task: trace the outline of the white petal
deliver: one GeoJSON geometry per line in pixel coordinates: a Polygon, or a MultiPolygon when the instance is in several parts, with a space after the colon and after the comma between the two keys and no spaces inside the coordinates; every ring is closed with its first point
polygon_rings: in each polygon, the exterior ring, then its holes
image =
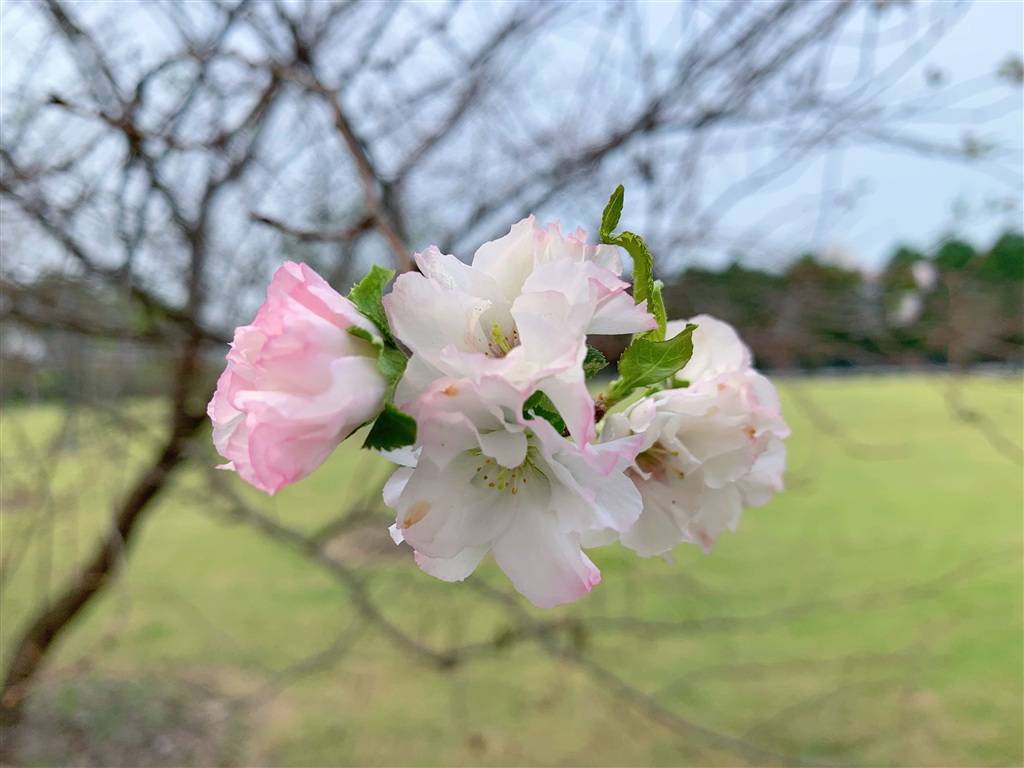
{"type": "MultiPolygon", "coordinates": [[[[673,514],[668,511],[664,502],[656,493],[645,492],[643,513],[632,528],[621,536],[621,543],[643,557],[661,555],[669,551],[683,540],[683,534],[673,514]]],[[[673,499],[669,498],[667,503],[671,505],[673,499]]],[[[652,485],[656,480],[644,485],[652,485]]]]}
{"type": "Polygon", "coordinates": [[[408,272],[398,277],[391,292],[383,297],[383,304],[393,333],[412,351],[423,356],[426,362],[436,366],[441,352],[446,346],[453,345],[457,348],[468,351],[486,348],[486,339],[480,332],[479,319],[490,305],[488,301],[474,297],[461,291],[448,289],[418,273],[408,272]]]}
{"type": "Polygon", "coordinates": [[[436,282],[445,288],[494,302],[503,300],[495,280],[481,270],[472,267],[462,262],[454,256],[441,253],[436,247],[431,246],[425,252],[416,254],[415,259],[421,273],[427,278],[436,282]]]}
{"type": "Polygon", "coordinates": [[[413,473],[413,468],[403,467],[394,471],[384,485],[382,494],[385,504],[393,508],[396,505],[401,494],[413,473]]]}
{"type": "Polygon", "coordinates": [[[705,552],[710,552],[717,538],[727,530],[733,531],[737,528],[742,512],[742,500],[738,490],[734,485],[719,489],[705,488],[701,494],[699,511],[691,520],[686,530],[686,539],[703,547],[705,552]]]}
{"type": "Polygon", "coordinates": [[[620,293],[601,303],[597,309],[588,327],[588,333],[595,334],[614,334],[637,333],[655,328],[657,324],[656,320],[647,310],[646,301],[640,304],[636,304],[631,295],[624,293],[620,293]]]}
{"type": "Polygon", "coordinates": [[[592,315],[599,298],[598,292],[604,290],[600,278],[596,286],[591,284],[590,275],[595,272],[595,277],[603,277],[624,288],[627,284],[591,263],[564,258],[544,263],[536,266],[523,285],[523,295],[538,294],[556,294],[562,296],[568,306],[591,304],[588,315],[592,315]]]}
{"type": "Polygon", "coordinates": [[[404,542],[404,538],[400,528],[397,523],[395,523],[388,527],[389,534],[396,545],[399,545],[404,542]]]}
{"type": "Polygon", "coordinates": [[[434,463],[442,467],[464,452],[479,448],[488,456],[498,459],[504,466],[513,467],[521,464],[526,452],[526,439],[520,424],[506,424],[503,408],[508,408],[515,412],[521,411],[523,396],[500,380],[488,378],[482,385],[466,379],[438,378],[425,392],[407,405],[407,409],[418,421],[417,442],[434,463]]]}
{"type": "Polygon", "coordinates": [[[473,572],[487,552],[487,547],[468,547],[453,558],[433,558],[416,551],[414,556],[417,565],[426,573],[439,579],[450,582],[456,582],[464,580],[473,572]]]}
{"type": "Polygon", "coordinates": [[[521,431],[511,431],[504,429],[479,434],[479,445],[485,455],[493,458],[504,467],[513,468],[522,464],[526,456],[528,443],[525,433],[521,431]]]}
{"type": "Polygon", "coordinates": [[[429,461],[429,455],[425,452],[394,506],[398,510],[397,521],[403,536],[416,550],[430,557],[452,558],[468,547],[486,546],[504,531],[513,518],[515,495],[497,492],[482,483],[470,483],[481,463],[480,457],[461,455],[442,470],[429,461]]]}
{"type": "Polygon", "coordinates": [[[493,279],[509,302],[520,293],[524,283],[534,266],[534,239],[537,228],[534,216],[529,216],[511,227],[510,233],[501,238],[483,244],[475,253],[472,264],[473,268],[481,270],[493,279]]]}
{"type": "Polygon", "coordinates": [[[740,482],[740,489],[745,503],[749,506],[761,506],[767,503],[775,493],[782,491],[784,487],[783,478],[786,460],[786,450],[784,444],[778,439],[772,439],[769,443],[767,449],[760,454],[748,476],[740,482]]]}
{"type": "Polygon", "coordinates": [[[382,450],[376,451],[378,455],[402,467],[415,467],[418,459],[419,449],[409,446],[386,451],[382,450]]]}
{"type": "Polygon", "coordinates": [[[752,362],[751,353],[731,325],[708,315],[698,315],[687,321],[673,321],[668,324],[666,335],[669,339],[678,334],[689,323],[695,323],[698,327],[693,333],[693,354],[686,366],[677,374],[677,378],[693,382],[709,379],[722,374],[743,370],[750,367],[752,362]]]}
{"type": "Polygon", "coordinates": [[[623,472],[633,461],[642,438],[638,436],[590,447],[585,451],[572,448],[555,453],[549,463],[549,470],[553,474],[551,488],[553,505],[562,529],[578,531],[609,529],[626,532],[642,512],[642,500],[634,484],[623,472]]]}
{"type": "Polygon", "coordinates": [[[623,267],[619,247],[605,244],[599,244],[594,248],[593,262],[599,266],[609,271],[616,276],[621,275],[623,267]]]}
{"type": "Polygon", "coordinates": [[[593,307],[570,304],[564,294],[556,291],[522,294],[512,304],[511,314],[514,318],[522,347],[531,359],[540,366],[548,365],[555,360],[577,356],[581,348],[585,355],[585,335],[593,307]]]}
{"type": "Polygon", "coordinates": [[[582,367],[575,367],[560,374],[545,379],[540,386],[541,391],[548,396],[562,417],[570,433],[581,446],[592,442],[596,435],[595,425],[594,402],[587,387],[582,367]]]}
{"type": "Polygon", "coordinates": [[[525,503],[520,505],[514,521],[494,543],[493,552],[496,562],[509,577],[516,589],[538,607],[547,608],[574,601],[586,595],[600,580],[600,573],[581,549],[578,535],[565,533],[559,530],[554,516],[551,511],[536,504],[525,503]]]}
{"type": "Polygon", "coordinates": [[[442,376],[442,372],[436,367],[430,363],[422,356],[414,353],[410,357],[395,393],[395,401],[400,407],[407,403],[427,389],[432,382],[442,376]]]}

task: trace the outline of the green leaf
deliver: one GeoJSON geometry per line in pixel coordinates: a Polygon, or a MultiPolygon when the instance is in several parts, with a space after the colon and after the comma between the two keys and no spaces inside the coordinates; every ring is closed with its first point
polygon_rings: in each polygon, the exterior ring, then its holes
{"type": "Polygon", "coordinates": [[[661,388],[656,386],[636,388],[632,393],[620,400],[614,401],[610,399],[610,395],[605,397],[605,401],[607,408],[602,418],[606,418],[610,415],[624,411],[643,398],[658,391],[661,388]]]}
{"type": "Polygon", "coordinates": [[[375,336],[365,329],[358,326],[351,326],[346,329],[349,334],[375,345],[375,346],[379,346],[380,342],[375,336]]]}
{"type": "Polygon", "coordinates": [[[603,212],[600,227],[600,234],[602,241],[606,241],[611,237],[613,232],[618,225],[623,208],[624,198],[624,187],[620,184],[613,192],[603,212]]]}
{"type": "Polygon", "coordinates": [[[540,418],[547,421],[561,434],[567,433],[567,428],[562,418],[554,404],[543,392],[537,391],[524,403],[523,410],[524,417],[540,418]]]}
{"type": "Polygon", "coordinates": [[[648,311],[655,317],[657,324],[657,328],[652,330],[645,335],[659,342],[665,338],[665,334],[667,322],[667,315],[662,294],[663,284],[660,280],[655,280],[653,286],[653,290],[648,299],[648,311]]]}
{"type": "Polygon", "coordinates": [[[385,287],[395,275],[394,270],[374,265],[366,275],[350,289],[348,297],[362,314],[374,323],[380,331],[383,337],[388,340],[392,338],[382,303],[382,296],[385,287]]]}
{"type": "Polygon", "coordinates": [[[613,231],[619,222],[624,202],[624,188],[620,184],[613,193],[603,213],[600,232],[601,242],[623,247],[630,256],[633,264],[633,294],[636,304],[647,300],[647,309],[656,318],[657,328],[648,333],[647,337],[659,340],[664,339],[666,315],[661,294],[661,286],[654,280],[653,257],[643,238],[638,234],[626,231],[614,235],[613,231]]]}
{"type": "Polygon", "coordinates": [[[583,362],[583,369],[586,377],[589,378],[595,375],[609,365],[609,363],[605,356],[596,348],[588,346],[585,358],[583,362]]]}
{"type": "Polygon", "coordinates": [[[377,351],[377,368],[387,380],[386,399],[390,400],[393,396],[394,391],[405,370],[408,359],[403,351],[392,344],[385,341],[362,328],[356,326],[352,326],[345,330],[351,335],[373,344],[377,351]]]}
{"type": "Polygon", "coordinates": [[[609,401],[615,402],[626,396],[635,389],[660,383],[670,378],[688,362],[693,352],[692,335],[697,326],[689,323],[684,330],[670,340],[659,341],[643,337],[636,338],[619,360],[619,370],[620,378],[613,384],[609,393],[609,401]]]}
{"type": "Polygon", "coordinates": [[[378,355],[377,366],[387,381],[387,399],[391,400],[395,389],[405,370],[407,363],[407,357],[402,351],[392,346],[385,345],[380,348],[378,355]]]}
{"type": "Polygon", "coordinates": [[[413,444],[416,440],[417,426],[415,419],[397,408],[392,403],[387,403],[374,422],[363,444],[364,448],[380,450],[392,450],[413,444]]]}
{"type": "Polygon", "coordinates": [[[633,262],[634,298],[637,304],[646,299],[653,291],[653,257],[642,237],[632,232],[623,232],[613,238],[614,243],[624,248],[630,256],[633,262]]]}

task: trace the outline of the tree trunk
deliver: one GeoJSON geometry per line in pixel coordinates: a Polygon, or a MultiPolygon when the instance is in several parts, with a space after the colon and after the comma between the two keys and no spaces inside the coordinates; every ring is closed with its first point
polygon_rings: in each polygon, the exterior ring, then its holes
{"type": "MultiPolygon", "coordinates": [[[[120,564],[145,511],[166,486],[174,470],[182,461],[187,444],[204,420],[201,414],[180,418],[158,458],[139,478],[112,521],[113,525],[95,552],[78,574],[73,577],[57,600],[43,609],[22,635],[8,664],[0,701],[0,726],[6,731],[17,724],[21,717],[26,696],[33,680],[40,670],[50,648],[59,635],[103,588],[120,564]]],[[[9,731],[4,738],[5,746],[10,736],[9,731]]]]}

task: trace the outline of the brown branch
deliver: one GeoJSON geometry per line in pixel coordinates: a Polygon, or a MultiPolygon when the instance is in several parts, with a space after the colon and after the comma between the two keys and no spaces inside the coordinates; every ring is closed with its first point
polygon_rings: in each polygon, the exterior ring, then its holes
{"type": "Polygon", "coordinates": [[[955,418],[976,430],[1000,456],[1019,466],[1024,466],[1024,448],[1005,435],[991,418],[982,412],[969,406],[964,402],[962,390],[957,381],[951,379],[945,389],[944,397],[948,407],[955,418]]]}
{"type": "Polygon", "coordinates": [[[351,226],[338,230],[330,231],[300,228],[286,223],[268,215],[250,212],[250,220],[271,227],[288,236],[303,242],[348,242],[374,227],[374,218],[367,215],[351,226]]]}
{"type": "Polygon", "coordinates": [[[125,276],[120,269],[102,266],[75,237],[58,224],[53,212],[43,203],[31,200],[16,190],[5,180],[0,177],[0,193],[10,199],[38,226],[79,263],[88,274],[117,285],[127,284],[129,295],[156,317],[164,317],[182,326],[189,332],[198,334],[203,339],[217,343],[227,343],[228,339],[216,332],[201,326],[193,316],[180,308],[170,305],[132,280],[125,281],[125,276]]]}
{"type": "Polygon", "coordinates": [[[86,62],[76,61],[86,81],[90,85],[97,100],[108,103],[120,101],[120,88],[100,45],[76,23],[69,17],[61,2],[57,0],[46,0],[46,7],[52,18],[56,27],[86,62]]]}
{"type": "Polygon", "coordinates": [[[364,142],[357,134],[342,104],[337,92],[327,87],[307,68],[302,72],[293,67],[279,67],[274,70],[281,78],[290,80],[322,98],[330,110],[335,127],[355,165],[362,189],[363,201],[368,216],[373,219],[374,226],[388,244],[397,270],[402,273],[412,268],[412,262],[388,186],[383,180],[374,163],[364,142]]]}
{"type": "MultiPolygon", "coordinates": [[[[542,648],[551,656],[576,666],[602,687],[628,703],[653,721],[667,728],[682,737],[697,737],[709,744],[736,755],[754,765],[801,765],[800,761],[730,735],[721,733],[677,715],[650,695],[630,684],[612,671],[581,651],[577,642],[570,644],[560,644],[550,631],[537,631],[533,636],[537,637],[542,648]]],[[[528,626],[543,626],[542,622],[536,622],[521,606],[516,598],[474,579],[470,583],[477,591],[494,601],[501,603],[516,615],[522,623],[528,626]]],[[[582,622],[576,622],[577,626],[587,626],[582,622]]],[[[569,637],[578,636],[579,629],[569,637]]]]}
{"type": "Polygon", "coordinates": [[[910,585],[893,589],[870,591],[858,594],[818,599],[784,606],[762,613],[743,615],[726,615],[677,620],[653,620],[636,617],[588,617],[586,624],[591,629],[630,633],[653,637],[681,633],[734,631],[749,627],[769,626],[806,616],[822,610],[839,611],[843,610],[856,611],[864,607],[899,606],[914,600],[932,597],[967,579],[1019,560],[1022,547],[1016,545],[995,550],[965,561],[938,576],[910,585]]]}
{"type": "MultiPolygon", "coordinates": [[[[152,465],[139,476],[128,495],[115,512],[111,527],[88,562],[65,586],[59,598],[38,614],[16,642],[8,663],[0,699],[0,728],[9,729],[17,724],[22,714],[26,695],[49,649],[61,632],[112,578],[121,562],[137,525],[149,504],[164,491],[171,475],[183,460],[187,443],[205,421],[205,414],[178,415],[170,436],[152,465]]],[[[4,737],[3,743],[8,745],[9,739],[4,737]]]]}

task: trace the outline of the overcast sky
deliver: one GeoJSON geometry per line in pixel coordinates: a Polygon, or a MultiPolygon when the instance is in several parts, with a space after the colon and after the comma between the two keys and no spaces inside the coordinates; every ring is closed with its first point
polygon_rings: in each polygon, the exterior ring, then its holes
{"type": "MultiPolygon", "coordinates": [[[[883,266],[900,243],[928,250],[951,235],[963,236],[983,248],[1007,228],[1022,229],[1024,111],[1022,86],[997,73],[1009,58],[1023,55],[1024,3],[1020,0],[937,1],[879,13],[865,3],[855,11],[829,58],[826,77],[839,110],[861,82],[870,81],[871,103],[894,112],[907,108],[915,117],[889,120],[889,128],[907,137],[958,148],[967,140],[984,143],[994,149],[984,160],[972,163],[939,154],[892,147],[852,131],[837,148],[820,145],[790,164],[772,165],[785,134],[774,133],[766,152],[754,140],[751,148],[717,155],[702,169],[701,202],[718,214],[713,235],[705,241],[659,257],[681,266],[694,263],[721,265],[737,258],[749,264],[777,269],[805,250],[813,250],[839,262],[871,272],[883,266]],[[739,180],[747,179],[763,166],[768,183],[737,201],[717,206],[718,196],[739,180]],[[921,32],[939,20],[944,32],[934,37],[921,32]],[[865,45],[869,25],[875,25],[874,45],[865,45]],[[911,68],[897,66],[903,57],[916,62],[911,68]],[[907,50],[907,40],[920,41],[920,49],[907,50]]],[[[670,47],[679,42],[680,17],[687,19],[686,5],[651,1],[644,6],[654,38],[662,31],[670,47]]],[[[555,201],[538,213],[574,225],[586,214],[568,207],[568,201],[555,201]]],[[[641,217],[630,222],[642,233],[646,225],[641,217]]],[[[642,191],[633,186],[633,206],[642,191]]]]}
{"type": "MultiPolygon", "coordinates": [[[[865,192],[852,213],[821,222],[816,237],[821,246],[839,246],[869,269],[885,262],[898,240],[926,247],[950,231],[965,233],[984,245],[1006,226],[1023,227],[1021,207],[1022,137],[1024,130],[1021,86],[1002,88],[996,99],[991,96],[979,103],[964,101],[959,123],[949,126],[949,136],[956,136],[973,124],[978,136],[1013,150],[1005,158],[1005,169],[996,176],[969,165],[905,152],[868,148],[837,151],[805,171],[800,182],[810,193],[822,189],[823,172],[839,176],[844,186],[864,184],[865,192]],[[991,110],[985,104],[996,104],[991,110]]],[[[1021,55],[1024,32],[1024,4],[1018,0],[977,0],[918,68],[906,77],[906,86],[919,88],[929,66],[939,67],[951,82],[984,82],[1012,52],[1021,55]]]]}
{"type": "MultiPolygon", "coordinates": [[[[968,135],[998,148],[999,160],[972,164],[876,145],[817,150],[803,161],[772,172],[772,181],[723,215],[723,243],[752,229],[752,237],[770,240],[765,263],[775,266],[806,248],[832,253],[837,258],[873,271],[883,264],[899,242],[929,248],[949,232],[964,235],[984,247],[1005,227],[1022,228],[1022,137],[1024,130],[1021,86],[996,77],[997,68],[1011,55],[1023,55],[1024,3],[1020,0],[976,0],[962,12],[948,0],[941,0],[935,5],[922,4],[920,14],[879,14],[885,24],[946,9],[955,23],[921,61],[890,86],[882,101],[891,105],[910,100],[920,103],[932,98],[944,107],[929,122],[898,124],[910,132],[957,146],[968,135]],[[928,86],[929,74],[941,73],[936,86],[928,86]],[[818,205],[822,198],[834,205],[818,205]]],[[[708,203],[734,180],[748,176],[758,161],[753,151],[716,159],[703,189],[708,203]]],[[[4,87],[15,83],[20,66],[31,66],[36,43],[22,25],[5,29],[4,87]]],[[[854,20],[848,38],[834,50],[829,68],[839,83],[862,66],[862,42],[854,20]]],[[[653,35],[663,34],[671,45],[687,44],[671,17],[686,13],[686,5],[652,2],[645,6],[653,35]]],[[[570,228],[593,221],[596,211],[585,213],[561,199],[536,212],[542,216],[559,217],[570,228]]],[[[675,254],[681,264],[703,261],[722,263],[735,255],[713,241],[704,249],[675,254]]],[[[887,44],[881,38],[871,72],[885,72],[886,64],[904,53],[900,42],[909,37],[896,31],[887,44]]],[[[143,6],[124,5],[125,14],[134,13],[133,33],[151,43],[162,39],[160,28],[137,24],[150,16],[138,13],[143,6]]],[[[63,81],[60,69],[49,60],[38,79],[55,88],[63,81]]],[[[585,52],[557,64],[586,66],[585,52]]],[[[84,17],[105,6],[98,3],[75,8],[84,17]]],[[[579,4],[573,13],[590,14],[592,6],[579,4]]],[[[604,201],[607,191],[601,190],[590,197],[604,201]]],[[[862,19],[870,15],[866,6],[857,11],[862,19]]],[[[562,97],[556,94],[550,98],[556,107],[562,97]]],[[[632,204],[639,207],[637,189],[632,204]]]]}

